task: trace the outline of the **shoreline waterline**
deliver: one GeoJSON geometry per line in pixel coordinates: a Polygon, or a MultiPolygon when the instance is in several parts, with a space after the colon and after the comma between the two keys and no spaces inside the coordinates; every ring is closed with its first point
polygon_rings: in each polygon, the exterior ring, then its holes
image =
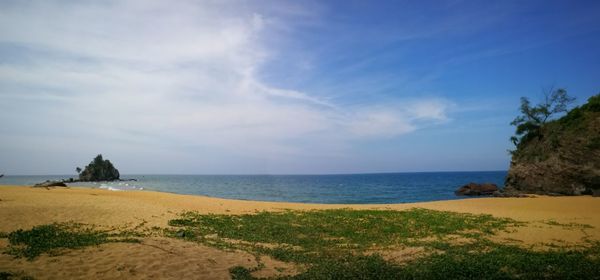
{"type": "MultiPolygon", "coordinates": [[[[120,190],[150,190],[182,194],[190,194],[233,199],[265,201],[338,204],[381,204],[419,202],[461,199],[466,198],[455,196],[454,191],[461,186],[471,182],[482,183],[493,183],[502,187],[506,175],[506,171],[487,171],[483,172],[438,172],[328,175],[123,175],[122,178],[134,178],[138,181],[100,182],[79,182],[72,185],[120,190]]],[[[31,185],[48,180],[61,180],[69,177],[60,176],[8,176],[0,180],[0,184],[11,185],[31,185]]]]}
{"type": "Polygon", "coordinates": [[[160,195],[164,194],[169,195],[192,197],[220,200],[235,202],[246,202],[272,204],[298,205],[336,207],[342,206],[355,207],[360,207],[364,206],[368,208],[373,208],[386,207],[392,205],[417,205],[427,203],[480,199],[496,199],[496,197],[490,196],[457,196],[457,199],[437,200],[414,202],[384,203],[322,203],[306,202],[284,201],[255,200],[249,199],[245,199],[225,198],[199,194],[186,194],[173,192],[145,189],[144,188],[127,190],[121,189],[115,189],[108,187],[100,186],[100,187],[76,185],[67,185],[67,187],[34,187],[30,185],[8,185],[0,184],[0,189],[5,188],[21,188],[45,190],[49,191],[66,190],[86,191],[87,190],[98,191],[110,193],[147,193],[160,195]]]}
{"type": "Polygon", "coordinates": [[[371,206],[373,207],[395,205],[403,205],[425,203],[436,202],[453,201],[492,198],[497,198],[490,195],[472,196],[457,196],[453,199],[446,199],[432,200],[413,202],[381,203],[320,203],[310,202],[282,201],[260,200],[237,198],[230,198],[213,196],[201,194],[190,194],[148,189],[142,187],[134,189],[119,189],[103,185],[100,181],[98,186],[67,185],[67,187],[34,187],[30,185],[6,185],[0,184],[0,188],[5,187],[31,188],[46,189],[66,189],[97,190],[111,192],[144,192],[164,194],[179,195],[215,199],[219,199],[231,201],[240,201],[247,202],[268,203],[296,204],[305,205],[315,205],[338,206],[371,206]]]}
{"type": "MultiPolygon", "coordinates": [[[[49,196],[64,197],[85,195],[145,200],[154,202],[172,204],[183,209],[192,205],[190,209],[215,210],[205,208],[217,204],[221,206],[243,206],[238,208],[242,212],[226,211],[226,213],[235,213],[280,210],[310,210],[346,208],[351,209],[374,209],[403,210],[413,208],[425,208],[435,210],[460,212],[478,214],[487,214],[489,209],[503,210],[488,214],[494,215],[505,212],[511,214],[502,216],[514,216],[519,207],[525,207],[529,210],[550,210],[557,213],[563,212],[565,208],[583,208],[591,206],[600,208],[600,198],[589,195],[575,196],[555,196],[535,195],[519,198],[503,198],[487,196],[480,196],[462,199],[399,203],[362,204],[285,202],[281,201],[267,201],[214,197],[205,195],[187,194],[150,190],[134,191],[115,191],[104,188],[94,188],[86,186],[78,186],[39,188],[25,185],[0,185],[0,193],[6,192],[39,194],[49,196]],[[570,204],[565,205],[561,203],[573,203],[575,202],[583,202],[583,204],[574,205],[570,204]],[[196,204],[201,202],[210,204],[196,204]],[[185,203],[178,205],[179,201],[185,203]]],[[[11,200],[3,200],[7,202],[11,200]]]]}
{"type": "Polygon", "coordinates": [[[0,217],[6,222],[0,223],[0,231],[6,232],[20,228],[28,228],[37,224],[70,221],[103,225],[126,224],[136,224],[143,220],[152,225],[164,226],[167,219],[172,218],[183,212],[194,211],[202,213],[225,214],[250,214],[263,211],[345,209],[364,210],[405,210],[413,208],[422,208],[434,210],[478,214],[487,214],[500,217],[507,217],[519,220],[534,221],[551,220],[568,223],[588,223],[600,229],[600,217],[594,214],[600,211],[600,198],[589,196],[565,196],[561,197],[543,196],[536,196],[529,198],[502,198],[486,197],[471,199],[389,204],[327,204],[261,201],[227,199],[196,195],[179,194],[151,191],[122,191],[118,192],[84,187],[58,187],[49,189],[24,186],[13,186],[0,185],[0,217]]]}

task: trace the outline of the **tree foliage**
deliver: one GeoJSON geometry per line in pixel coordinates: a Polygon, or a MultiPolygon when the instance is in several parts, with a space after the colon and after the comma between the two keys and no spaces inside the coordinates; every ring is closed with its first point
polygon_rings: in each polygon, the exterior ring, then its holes
{"type": "Polygon", "coordinates": [[[543,100],[535,106],[532,106],[531,103],[527,97],[521,97],[521,103],[520,110],[521,114],[510,123],[516,127],[515,135],[511,137],[511,140],[515,146],[540,136],[540,127],[547,122],[551,120],[559,114],[567,112],[569,105],[576,99],[569,96],[565,89],[550,90],[544,91],[543,100]]]}

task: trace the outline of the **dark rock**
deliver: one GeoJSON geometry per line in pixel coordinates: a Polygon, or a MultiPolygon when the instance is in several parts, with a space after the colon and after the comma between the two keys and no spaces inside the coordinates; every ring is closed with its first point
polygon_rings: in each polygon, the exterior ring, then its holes
{"type": "Polygon", "coordinates": [[[492,195],[495,197],[508,198],[523,198],[532,197],[529,195],[517,192],[500,190],[499,191],[495,191],[492,195]]]}
{"type": "Polygon", "coordinates": [[[32,187],[46,187],[44,188],[53,187],[67,187],[67,185],[65,183],[57,181],[47,181],[42,183],[36,184],[32,187]]]}
{"type": "Polygon", "coordinates": [[[480,184],[474,183],[470,183],[468,184],[463,186],[456,190],[455,193],[457,195],[475,196],[484,195],[493,195],[494,193],[495,192],[499,190],[497,186],[495,184],[489,183],[480,184]]]}
{"type": "Polygon", "coordinates": [[[103,160],[102,155],[98,155],[90,164],[86,166],[84,170],[79,174],[79,181],[110,181],[119,180],[120,176],[119,172],[112,164],[109,160],[103,160]]]}
{"type": "Polygon", "coordinates": [[[549,195],[570,195],[597,194],[600,187],[600,94],[590,98],[587,104],[572,110],[564,117],[544,124],[539,128],[539,135],[519,144],[512,157],[511,164],[505,183],[505,190],[526,193],[549,195]]]}

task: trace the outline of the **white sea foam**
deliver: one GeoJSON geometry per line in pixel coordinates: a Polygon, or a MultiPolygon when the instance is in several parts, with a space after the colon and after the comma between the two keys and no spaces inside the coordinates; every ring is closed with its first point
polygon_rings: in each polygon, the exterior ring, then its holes
{"type": "Polygon", "coordinates": [[[105,189],[112,191],[122,191],[122,189],[116,188],[112,186],[105,184],[101,184],[98,188],[105,189]]]}

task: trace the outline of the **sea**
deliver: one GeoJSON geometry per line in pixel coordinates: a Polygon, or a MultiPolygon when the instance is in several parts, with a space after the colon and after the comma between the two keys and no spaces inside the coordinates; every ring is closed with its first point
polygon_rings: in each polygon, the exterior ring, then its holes
{"type": "MultiPolygon", "coordinates": [[[[147,190],[183,194],[188,194],[233,199],[288,202],[337,204],[378,204],[420,202],[443,200],[466,199],[455,195],[454,191],[459,187],[470,182],[487,183],[494,183],[501,187],[508,171],[485,171],[483,172],[434,172],[322,175],[121,175],[122,179],[136,179],[137,181],[104,182],[90,183],[76,183],[72,185],[116,191],[142,191],[147,190]]],[[[48,180],[67,179],[75,175],[59,175],[13,176],[7,175],[0,179],[0,185],[31,185],[48,180]]]]}

